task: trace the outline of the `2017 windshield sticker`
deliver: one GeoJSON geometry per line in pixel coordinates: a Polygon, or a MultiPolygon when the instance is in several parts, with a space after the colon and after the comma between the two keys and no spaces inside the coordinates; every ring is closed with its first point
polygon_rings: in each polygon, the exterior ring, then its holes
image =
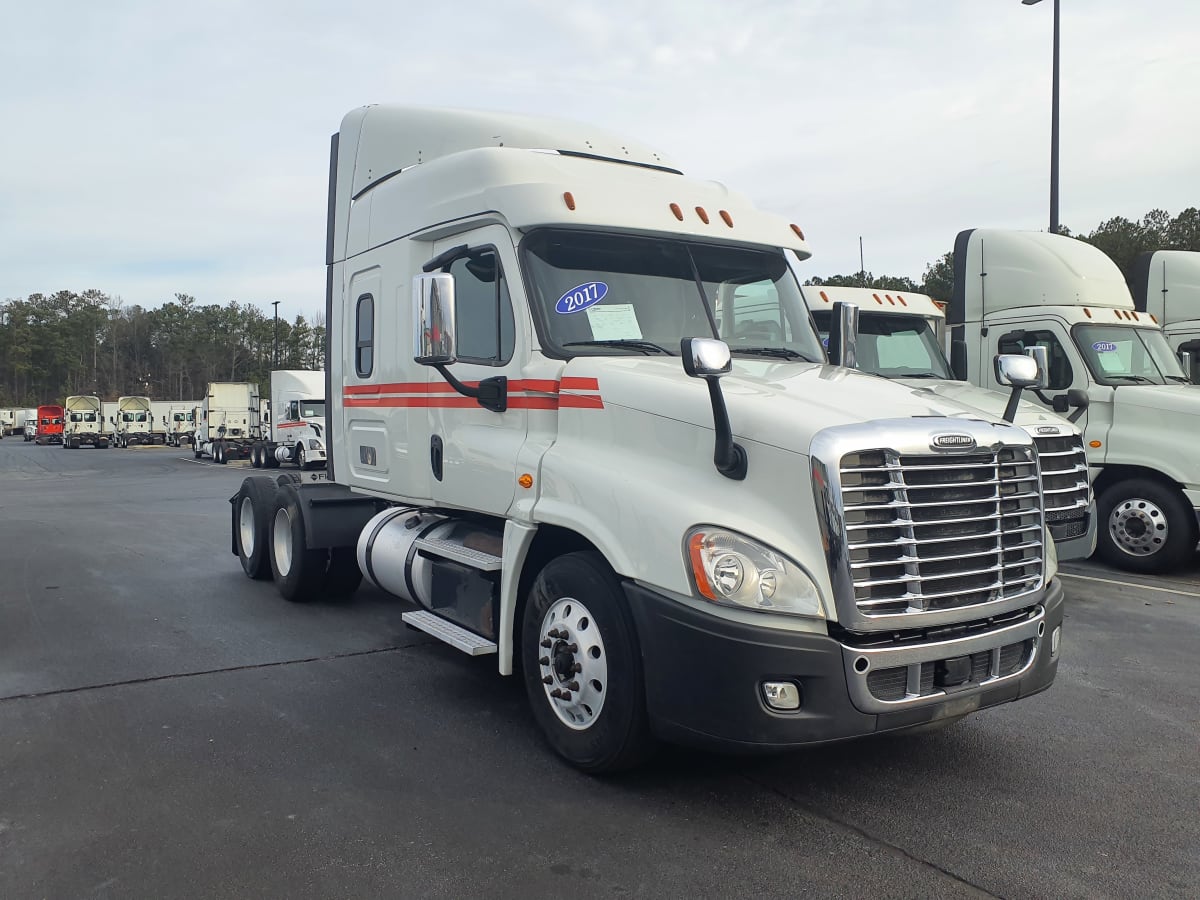
{"type": "Polygon", "coordinates": [[[572,314],[586,309],[600,302],[608,294],[608,287],[606,283],[594,281],[582,284],[569,290],[560,297],[556,303],[555,310],[558,314],[572,314]]]}
{"type": "Polygon", "coordinates": [[[1117,343],[1106,341],[1097,341],[1092,344],[1092,349],[1097,352],[1115,352],[1117,349],[1117,343]]]}

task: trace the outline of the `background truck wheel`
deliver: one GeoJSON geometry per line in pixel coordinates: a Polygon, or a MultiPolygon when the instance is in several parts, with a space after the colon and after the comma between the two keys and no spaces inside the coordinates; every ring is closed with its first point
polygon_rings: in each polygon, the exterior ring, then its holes
{"type": "Polygon", "coordinates": [[[224,442],[219,442],[214,449],[214,460],[220,465],[224,465],[228,462],[227,455],[227,449],[224,442]]]}
{"type": "Polygon", "coordinates": [[[644,681],[635,632],[618,579],[599,553],[577,551],[552,560],[537,576],[525,606],[520,634],[521,657],[526,690],[536,720],[554,750],[578,768],[591,773],[617,772],[637,765],[649,756],[654,746],[645,707],[644,681]]]}
{"type": "Polygon", "coordinates": [[[270,550],[269,543],[271,517],[275,511],[276,485],[271,479],[260,476],[252,476],[244,480],[237,496],[237,527],[236,534],[239,559],[247,576],[258,581],[272,578],[272,570],[269,557],[270,550]]]}
{"type": "Polygon", "coordinates": [[[303,445],[299,444],[297,446],[295,461],[299,469],[303,470],[307,468],[307,464],[306,453],[303,445]]]}
{"type": "Polygon", "coordinates": [[[281,486],[277,494],[271,526],[270,564],[274,581],[281,595],[291,602],[306,602],[314,598],[323,585],[328,561],[328,551],[321,549],[311,550],[306,548],[306,538],[298,494],[292,485],[281,486]]]}
{"type": "Polygon", "coordinates": [[[362,580],[362,574],[358,565],[356,547],[335,547],[330,551],[327,571],[325,577],[324,592],[332,599],[348,599],[358,590],[362,580]]]}
{"type": "Polygon", "coordinates": [[[198,446],[199,445],[193,445],[193,450],[194,458],[198,460],[202,458],[202,453],[198,446]]]}
{"type": "Polygon", "coordinates": [[[1151,479],[1131,479],[1108,486],[1102,493],[1098,503],[1099,525],[1098,548],[1105,561],[1121,569],[1143,573],[1164,573],[1180,567],[1192,559],[1198,541],[1196,516],[1179,490],[1151,479]]]}

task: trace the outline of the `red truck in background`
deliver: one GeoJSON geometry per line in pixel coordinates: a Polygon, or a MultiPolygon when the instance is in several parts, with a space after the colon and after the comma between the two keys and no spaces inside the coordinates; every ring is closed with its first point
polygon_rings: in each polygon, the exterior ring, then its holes
{"type": "Polygon", "coordinates": [[[44,405],[37,408],[37,431],[35,440],[38,445],[50,444],[61,444],[63,440],[64,414],[63,406],[57,405],[44,405]]]}

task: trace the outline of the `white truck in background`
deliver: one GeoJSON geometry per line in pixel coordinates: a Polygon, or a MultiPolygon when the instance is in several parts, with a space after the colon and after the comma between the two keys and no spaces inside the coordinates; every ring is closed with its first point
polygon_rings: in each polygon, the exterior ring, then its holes
{"type": "Polygon", "coordinates": [[[110,441],[103,422],[101,401],[98,397],[91,395],[74,395],[66,398],[64,405],[64,419],[62,445],[64,449],[78,449],[84,445],[90,445],[96,449],[109,449],[110,441]]]}
{"type": "Polygon", "coordinates": [[[1180,360],[1183,370],[1193,384],[1200,385],[1200,251],[1162,250],[1141,254],[1136,262],[1133,292],[1136,311],[1150,314],[1161,326],[1170,346],[1180,360]]]}
{"type": "MultiPolygon", "coordinates": [[[[1053,541],[1047,533],[1034,444],[1026,431],[945,399],[827,363],[786,255],[810,256],[801,229],[719,184],[687,177],[656,151],[585,125],[463,111],[374,106],[349,112],[332,141],[327,246],[328,482],[258,474],[246,478],[231,502],[230,545],[248,576],[273,579],[282,596],[295,601],[352,593],[362,577],[417,606],[403,620],[470,655],[495,654],[499,673],[522,678],[535,719],[556,753],[588,772],[625,769],[644,759],[657,739],[744,750],[776,750],[892,730],[944,725],[975,711],[1049,688],[1059,660],[1063,599],[1053,541]],[[772,341],[738,335],[738,294],[747,285],[774,297],[783,331],[772,341]]],[[[1038,367],[1024,356],[996,363],[1014,384],[1032,384],[1038,367]]]]}
{"type": "Polygon", "coordinates": [[[23,435],[24,441],[28,442],[36,440],[38,424],[38,412],[37,408],[31,408],[23,411],[24,415],[23,435]]]}
{"type": "Polygon", "coordinates": [[[326,425],[325,374],[321,371],[295,370],[278,370],[270,373],[269,400],[262,418],[263,440],[254,444],[251,449],[251,463],[253,468],[275,468],[285,461],[303,469],[322,467],[326,464],[326,448],[324,440],[326,425]]]}
{"type": "Polygon", "coordinates": [[[1107,563],[1135,572],[1170,572],[1194,561],[1200,526],[1200,390],[1189,383],[1158,324],[1149,314],[1138,312],[1120,269],[1100,250],[1074,238],[1039,232],[975,229],[959,233],[954,248],[955,284],[947,312],[955,376],[986,388],[998,388],[990,354],[1035,352],[1044,358],[1047,383],[1038,400],[1062,414],[1071,410],[1083,428],[1098,510],[1098,551],[1107,563]]]}
{"type": "Polygon", "coordinates": [[[165,418],[165,425],[167,432],[167,442],[170,446],[179,447],[186,443],[191,444],[196,428],[196,411],[198,404],[190,403],[185,401],[178,404],[168,404],[168,408],[165,418]]]}
{"type": "MultiPolygon", "coordinates": [[[[982,410],[995,417],[1006,417],[1009,395],[955,380],[938,337],[945,334],[945,315],[940,304],[924,294],[826,285],[806,285],[800,288],[823,340],[829,336],[837,303],[853,304],[858,309],[852,367],[982,410]]],[[[1030,434],[1038,451],[1047,522],[1061,561],[1088,558],[1096,548],[1096,517],[1082,432],[1075,424],[1036,403],[1021,399],[1013,410],[1013,422],[1030,434]]]]}
{"type": "Polygon", "coordinates": [[[164,424],[156,423],[150,398],[143,396],[123,396],[118,398],[115,419],[116,442],[123,448],[140,445],[164,444],[166,434],[164,424]]]}
{"type": "Polygon", "coordinates": [[[224,464],[231,459],[250,459],[251,446],[261,438],[259,418],[259,393],[257,384],[246,382],[215,382],[209,384],[201,405],[192,447],[196,460],[208,455],[217,464],[224,464]]]}
{"type": "Polygon", "coordinates": [[[16,414],[17,410],[14,408],[0,408],[0,439],[6,436],[16,433],[16,414]]]}

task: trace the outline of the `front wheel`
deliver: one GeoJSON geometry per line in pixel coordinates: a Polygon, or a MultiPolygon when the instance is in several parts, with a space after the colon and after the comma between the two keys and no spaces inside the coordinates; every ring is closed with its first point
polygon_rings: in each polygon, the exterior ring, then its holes
{"type": "Polygon", "coordinates": [[[598,552],[575,552],[554,559],[537,575],[525,606],[521,631],[521,657],[526,690],[536,720],[554,750],[579,769],[592,773],[616,772],[634,767],[650,756],[654,745],[646,714],[644,680],[634,628],[618,578],[598,552]]]}
{"type": "Polygon", "coordinates": [[[1150,479],[1136,478],[1110,485],[1101,493],[1098,503],[1100,522],[1098,548],[1105,561],[1118,568],[1141,573],[1164,573],[1179,568],[1193,558],[1198,539],[1196,516],[1179,489],[1150,479]]]}

